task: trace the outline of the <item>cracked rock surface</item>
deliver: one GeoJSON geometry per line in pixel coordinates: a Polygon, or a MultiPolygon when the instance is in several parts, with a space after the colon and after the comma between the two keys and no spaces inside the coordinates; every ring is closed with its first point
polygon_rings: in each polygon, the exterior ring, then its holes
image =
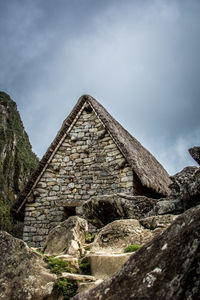
{"type": "Polygon", "coordinates": [[[163,233],[157,236],[151,241],[145,245],[134,254],[130,258],[121,269],[111,278],[88,292],[78,294],[72,299],[77,300],[107,300],[150,299],[176,300],[191,299],[199,299],[200,281],[200,206],[188,210],[177,218],[163,233]]]}
{"type": "Polygon", "coordinates": [[[42,259],[40,255],[27,246],[25,242],[10,235],[6,232],[0,230],[0,248],[1,252],[0,259],[0,300],[7,300],[11,299],[14,300],[49,300],[58,299],[56,294],[54,296],[53,285],[57,278],[56,275],[52,274],[45,268],[45,264],[42,259]]]}

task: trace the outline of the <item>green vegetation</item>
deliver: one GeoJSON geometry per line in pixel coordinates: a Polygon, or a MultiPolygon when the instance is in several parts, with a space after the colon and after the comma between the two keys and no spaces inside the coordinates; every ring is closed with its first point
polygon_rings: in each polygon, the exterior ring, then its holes
{"type": "Polygon", "coordinates": [[[64,300],[68,300],[72,297],[76,295],[78,286],[77,287],[77,282],[73,280],[65,279],[59,279],[54,285],[54,289],[62,294],[64,300]]]}
{"type": "Polygon", "coordinates": [[[11,232],[13,227],[13,220],[10,214],[10,209],[16,197],[24,186],[30,175],[34,170],[38,162],[36,155],[32,151],[28,136],[24,129],[16,104],[6,93],[0,91],[0,229],[11,232]]]}
{"type": "Polygon", "coordinates": [[[11,216],[10,215],[10,208],[8,203],[6,203],[4,199],[0,198],[0,229],[3,230],[8,231],[8,232],[12,230],[13,226],[13,220],[11,216]]]}
{"type": "Polygon", "coordinates": [[[125,253],[132,252],[134,252],[141,248],[142,246],[138,244],[131,244],[133,245],[128,245],[125,249],[125,253]]]}
{"type": "Polygon", "coordinates": [[[86,243],[90,243],[94,241],[95,235],[96,234],[91,234],[87,232],[86,235],[85,239],[86,243]]]}
{"type": "Polygon", "coordinates": [[[56,274],[59,277],[54,285],[54,290],[59,293],[63,294],[63,299],[67,300],[76,295],[77,289],[78,288],[77,283],[75,280],[71,280],[64,278],[60,278],[59,276],[64,272],[73,273],[77,273],[76,269],[69,266],[68,262],[65,261],[61,259],[53,257],[45,257],[42,251],[39,250],[39,254],[43,255],[43,259],[48,265],[48,267],[52,273],[56,274]]]}
{"type": "Polygon", "coordinates": [[[38,249],[34,250],[41,255],[44,261],[45,255],[42,250],[38,249]]]}
{"type": "Polygon", "coordinates": [[[85,258],[80,261],[79,262],[79,267],[81,271],[81,274],[86,275],[91,275],[91,269],[89,261],[88,262],[87,258],[85,258]]]}
{"type": "Polygon", "coordinates": [[[65,261],[61,259],[53,257],[45,257],[44,260],[48,265],[48,267],[52,273],[55,273],[56,275],[60,275],[64,272],[73,273],[77,273],[77,271],[76,269],[69,266],[68,262],[65,261]]]}

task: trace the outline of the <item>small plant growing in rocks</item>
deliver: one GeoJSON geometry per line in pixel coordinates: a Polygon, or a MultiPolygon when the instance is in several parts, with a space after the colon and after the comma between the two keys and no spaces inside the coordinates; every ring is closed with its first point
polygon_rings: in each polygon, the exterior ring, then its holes
{"type": "Polygon", "coordinates": [[[54,290],[63,295],[63,299],[66,300],[71,299],[71,297],[75,296],[78,288],[77,283],[75,280],[71,280],[64,278],[60,278],[60,275],[64,272],[73,273],[77,273],[77,271],[76,269],[69,266],[68,262],[65,261],[61,259],[53,257],[44,257],[43,259],[47,264],[50,271],[58,276],[57,279],[57,280],[54,285],[54,290]]]}
{"type": "Polygon", "coordinates": [[[54,290],[55,290],[63,295],[63,299],[65,300],[69,300],[72,297],[76,295],[78,286],[77,287],[77,282],[73,280],[65,279],[65,278],[63,279],[58,279],[58,280],[54,285],[54,290]]]}
{"type": "Polygon", "coordinates": [[[94,241],[95,235],[96,234],[91,234],[88,232],[87,231],[85,239],[86,243],[92,243],[94,241]]]}
{"type": "Polygon", "coordinates": [[[141,248],[142,246],[138,244],[131,244],[133,245],[129,245],[126,247],[124,252],[126,253],[130,252],[134,252],[141,248]]]}
{"type": "Polygon", "coordinates": [[[83,259],[79,261],[79,267],[81,271],[82,274],[85,275],[91,275],[91,269],[90,264],[87,258],[83,258],[83,259]]]}
{"type": "Polygon", "coordinates": [[[55,273],[57,275],[61,275],[63,271],[64,272],[73,273],[77,273],[76,269],[69,266],[68,262],[65,261],[61,259],[53,257],[45,257],[44,260],[48,265],[48,267],[52,273],[55,273]]]}

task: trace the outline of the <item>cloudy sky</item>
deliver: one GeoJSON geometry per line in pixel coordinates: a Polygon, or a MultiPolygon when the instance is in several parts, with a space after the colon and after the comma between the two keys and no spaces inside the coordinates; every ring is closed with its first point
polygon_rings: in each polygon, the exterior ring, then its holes
{"type": "Polygon", "coordinates": [[[27,132],[35,152],[39,157],[43,155],[59,129],[65,117],[69,114],[79,97],[83,94],[89,94],[96,98],[111,114],[159,160],[170,174],[174,174],[186,166],[195,164],[186,150],[190,147],[200,144],[200,58],[200,0],[49,0],[0,0],[0,89],[8,93],[17,104],[27,132]]]}

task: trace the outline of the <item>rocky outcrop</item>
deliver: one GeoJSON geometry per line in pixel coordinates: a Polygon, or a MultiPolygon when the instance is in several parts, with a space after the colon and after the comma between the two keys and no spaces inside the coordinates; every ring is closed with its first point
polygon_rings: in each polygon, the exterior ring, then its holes
{"type": "Polygon", "coordinates": [[[187,167],[170,178],[172,179],[173,183],[170,187],[172,191],[171,196],[171,198],[179,199],[182,203],[184,211],[185,210],[197,205],[200,204],[200,169],[196,167],[187,167]]]}
{"type": "Polygon", "coordinates": [[[158,200],[157,202],[154,206],[153,209],[146,214],[146,217],[153,216],[169,214],[171,214],[175,215],[183,213],[184,210],[182,201],[180,198],[176,198],[168,197],[167,198],[163,198],[158,200]]]}
{"type": "Polygon", "coordinates": [[[45,250],[45,254],[52,255],[64,254],[64,253],[75,256],[79,257],[81,253],[82,249],[82,247],[85,242],[86,231],[88,230],[88,226],[87,221],[83,219],[76,216],[71,216],[65,221],[61,223],[53,229],[52,230],[49,234],[46,241],[45,250]]]}
{"type": "Polygon", "coordinates": [[[132,219],[120,220],[115,221],[105,226],[101,230],[97,235],[90,249],[91,252],[99,252],[120,253],[124,253],[125,249],[128,245],[135,244],[143,245],[153,239],[154,236],[160,233],[165,229],[175,220],[176,216],[165,215],[167,216],[161,216],[146,218],[139,220],[132,219]]]}
{"type": "Polygon", "coordinates": [[[188,150],[190,154],[196,162],[200,165],[200,146],[196,146],[194,147],[193,147],[188,150]]]}
{"type": "Polygon", "coordinates": [[[90,223],[98,228],[101,228],[109,223],[116,220],[123,219],[139,219],[145,217],[148,212],[152,210],[154,206],[157,202],[157,199],[153,199],[142,196],[133,196],[125,194],[116,194],[99,196],[93,197],[89,200],[83,203],[82,207],[79,207],[77,211],[83,218],[87,219],[90,223]]]}
{"type": "Polygon", "coordinates": [[[33,299],[42,300],[48,300],[59,299],[58,295],[54,295],[53,287],[57,277],[49,272],[45,267],[45,264],[39,254],[35,252],[31,249],[21,240],[15,238],[10,235],[6,232],[0,231],[0,247],[1,251],[0,260],[0,300],[20,300],[24,299],[35,300],[33,299]]]}
{"type": "Polygon", "coordinates": [[[165,215],[161,215],[144,218],[139,220],[140,223],[144,228],[152,230],[158,229],[157,230],[156,232],[160,232],[159,233],[171,225],[173,222],[178,216],[176,215],[171,215],[167,214],[165,215]]]}
{"type": "MultiPolygon", "coordinates": [[[[28,136],[24,129],[16,104],[6,93],[0,91],[0,229],[4,230],[11,231],[13,226],[12,218],[10,216],[10,209],[20,191],[23,187],[28,178],[33,171],[38,162],[36,155],[32,151],[28,136]]],[[[19,231],[18,227],[17,231],[19,231]]]]}
{"type": "Polygon", "coordinates": [[[144,246],[134,254],[130,258],[120,271],[115,274],[111,279],[104,282],[94,289],[76,296],[72,299],[81,300],[103,300],[156,299],[170,300],[195,299],[199,299],[200,281],[200,272],[199,268],[200,262],[200,205],[187,211],[176,219],[170,227],[161,234],[157,236],[149,243],[144,246]]]}
{"type": "Polygon", "coordinates": [[[111,223],[102,228],[102,229],[98,234],[90,250],[92,252],[100,252],[119,253],[123,253],[128,245],[133,244],[143,244],[150,240],[153,236],[152,232],[143,228],[140,224],[138,220],[132,219],[126,220],[118,220],[111,223]]]}

